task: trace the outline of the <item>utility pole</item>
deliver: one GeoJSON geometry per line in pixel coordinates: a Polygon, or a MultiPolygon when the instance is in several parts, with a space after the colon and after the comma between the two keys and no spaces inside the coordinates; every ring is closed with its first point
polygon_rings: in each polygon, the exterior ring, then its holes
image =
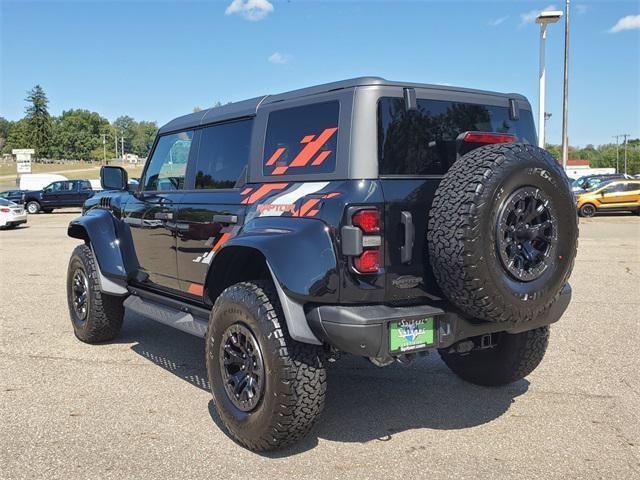
{"type": "MultiPolygon", "coordinates": [[[[546,131],[547,124],[548,120],[552,117],[552,114],[548,112],[546,112],[544,113],[544,117],[545,133],[546,131]]],[[[544,149],[544,146],[543,147],[544,149]]]]}
{"type": "Polygon", "coordinates": [[[564,61],[564,76],[563,99],[563,111],[562,134],[562,161],[563,169],[566,170],[568,157],[568,91],[569,47],[569,31],[570,25],[569,21],[570,17],[570,0],[566,0],[565,15],[565,38],[564,61]]]}
{"type": "Polygon", "coordinates": [[[101,136],[102,136],[103,144],[103,165],[107,164],[106,163],[106,134],[102,133],[101,136]]]}
{"type": "Polygon", "coordinates": [[[114,135],[115,149],[115,158],[117,161],[118,155],[118,139],[117,134],[114,135]]]}
{"type": "Polygon", "coordinates": [[[624,173],[626,176],[627,172],[627,140],[630,135],[625,133],[620,135],[621,136],[624,138],[624,173]]]}
{"type": "Polygon", "coordinates": [[[619,173],[619,138],[622,136],[620,135],[616,135],[612,136],[616,139],[616,169],[615,173],[619,173]]]}
{"type": "Polygon", "coordinates": [[[122,130],[121,142],[121,146],[122,162],[124,165],[124,154],[125,156],[124,149],[124,132],[122,130]]]}

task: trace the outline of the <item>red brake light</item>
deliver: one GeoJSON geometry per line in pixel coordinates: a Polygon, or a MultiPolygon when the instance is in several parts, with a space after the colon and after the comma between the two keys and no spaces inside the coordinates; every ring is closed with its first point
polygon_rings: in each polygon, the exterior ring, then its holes
{"type": "Polygon", "coordinates": [[[380,215],[378,209],[365,209],[357,211],[353,216],[352,219],[352,224],[362,229],[366,233],[376,233],[380,232],[380,215]]]}
{"type": "Polygon", "coordinates": [[[359,272],[364,273],[377,273],[380,267],[379,256],[379,249],[372,249],[370,250],[365,250],[359,257],[353,258],[354,266],[359,272]]]}
{"type": "Polygon", "coordinates": [[[8,208],[0,208],[0,212],[7,213],[11,212],[10,211],[10,209],[8,208]]]}
{"type": "Polygon", "coordinates": [[[468,132],[464,135],[463,142],[470,143],[484,143],[488,144],[503,143],[514,143],[517,141],[517,137],[513,135],[509,134],[490,133],[472,132],[468,132]]]}

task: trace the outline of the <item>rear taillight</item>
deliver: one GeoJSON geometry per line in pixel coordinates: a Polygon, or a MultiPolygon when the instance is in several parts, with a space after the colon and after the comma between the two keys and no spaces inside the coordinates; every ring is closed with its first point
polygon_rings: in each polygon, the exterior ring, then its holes
{"type": "Polygon", "coordinates": [[[364,210],[359,210],[353,215],[352,220],[352,224],[362,229],[364,233],[368,234],[380,232],[380,212],[376,209],[362,209],[364,210]]]}
{"type": "Polygon", "coordinates": [[[470,143],[483,143],[487,144],[506,143],[514,143],[517,141],[517,137],[513,135],[509,134],[492,133],[474,132],[466,132],[463,138],[463,142],[470,143]]]}
{"type": "Polygon", "coordinates": [[[360,273],[377,273],[380,268],[380,256],[381,238],[380,234],[381,230],[380,213],[378,209],[373,208],[357,209],[351,217],[352,228],[356,227],[362,231],[362,235],[358,235],[361,239],[357,248],[357,253],[353,259],[353,266],[356,271],[360,273]]]}
{"type": "Polygon", "coordinates": [[[364,250],[362,254],[358,257],[354,257],[354,266],[356,270],[362,273],[375,273],[379,271],[380,265],[379,253],[379,248],[373,248],[371,249],[364,250]]]}
{"type": "Polygon", "coordinates": [[[0,208],[0,212],[7,213],[11,212],[10,211],[10,209],[8,208],[0,208]]]}

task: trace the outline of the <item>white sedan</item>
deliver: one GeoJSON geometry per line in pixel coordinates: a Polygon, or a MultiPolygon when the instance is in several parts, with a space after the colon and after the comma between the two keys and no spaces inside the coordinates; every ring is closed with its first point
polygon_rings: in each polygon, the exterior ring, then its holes
{"type": "Polygon", "coordinates": [[[0,197],[0,228],[13,228],[19,225],[27,222],[27,214],[22,205],[20,205],[0,197]]]}

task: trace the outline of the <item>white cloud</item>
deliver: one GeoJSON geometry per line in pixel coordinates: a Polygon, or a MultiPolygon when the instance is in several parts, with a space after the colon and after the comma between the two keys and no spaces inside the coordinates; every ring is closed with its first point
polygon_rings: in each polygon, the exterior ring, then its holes
{"type": "Polygon", "coordinates": [[[575,9],[576,7],[576,12],[579,14],[584,14],[588,12],[589,8],[589,6],[584,4],[576,4],[575,9]]]}
{"type": "Polygon", "coordinates": [[[629,15],[623,17],[619,19],[615,25],[608,31],[611,33],[617,33],[626,30],[640,29],[640,15],[629,15]]]}
{"type": "Polygon", "coordinates": [[[509,19],[509,15],[508,15],[492,20],[489,22],[489,26],[494,27],[496,27],[503,23],[507,20],[509,19]]]}
{"type": "Polygon", "coordinates": [[[270,56],[269,56],[267,60],[271,63],[276,64],[280,64],[280,65],[289,63],[293,56],[279,52],[275,52],[270,56]]]}
{"type": "Polygon", "coordinates": [[[521,26],[526,24],[533,23],[539,14],[544,11],[551,11],[558,10],[555,5],[549,5],[543,9],[537,10],[531,10],[527,12],[520,15],[521,21],[521,26]]]}
{"type": "Polygon", "coordinates": [[[273,5],[267,0],[233,0],[225,10],[226,15],[238,14],[242,15],[245,19],[252,21],[258,21],[264,19],[266,16],[274,11],[273,5]]]}

